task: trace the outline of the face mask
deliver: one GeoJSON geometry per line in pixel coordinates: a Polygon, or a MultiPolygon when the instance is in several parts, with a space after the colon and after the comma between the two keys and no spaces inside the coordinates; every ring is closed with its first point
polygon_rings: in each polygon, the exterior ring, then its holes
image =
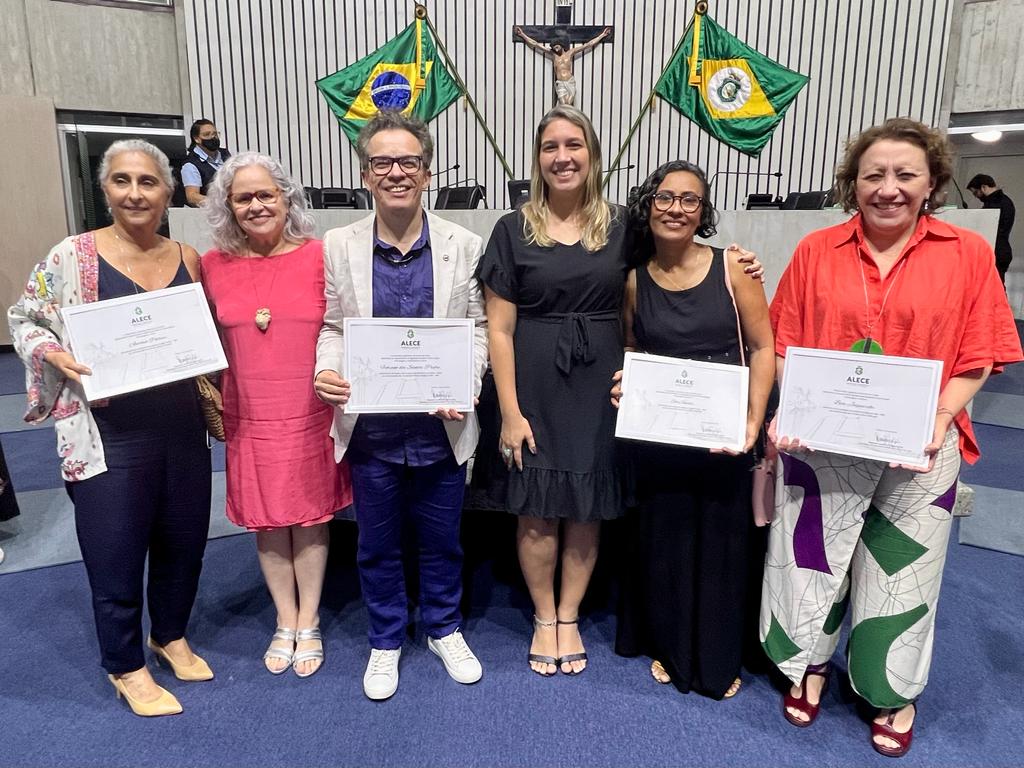
{"type": "Polygon", "coordinates": [[[217,152],[220,148],[220,139],[217,137],[207,139],[203,139],[201,143],[204,149],[208,150],[212,152],[217,152]]]}

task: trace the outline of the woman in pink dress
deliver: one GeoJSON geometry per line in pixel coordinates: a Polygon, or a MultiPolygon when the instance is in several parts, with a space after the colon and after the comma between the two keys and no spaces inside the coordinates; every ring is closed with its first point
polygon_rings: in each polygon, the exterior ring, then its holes
{"type": "Polygon", "coordinates": [[[219,171],[204,202],[216,247],[201,258],[204,287],[220,329],[229,366],[221,381],[226,448],[227,516],[233,523],[255,531],[260,564],[277,611],[277,627],[263,661],[270,673],[279,674],[291,667],[300,678],[318,671],[324,659],[318,612],[328,552],[328,520],[352,502],[347,467],[336,465],[331,437],[332,410],[316,398],[313,388],[316,343],[325,308],[322,244],[315,238],[302,187],[271,157],[251,152],[232,156],[219,171]]]}

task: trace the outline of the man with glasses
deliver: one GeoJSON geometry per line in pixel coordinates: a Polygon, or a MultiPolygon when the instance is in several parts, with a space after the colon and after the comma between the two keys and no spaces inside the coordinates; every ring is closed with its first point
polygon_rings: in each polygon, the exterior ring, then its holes
{"type": "Polygon", "coordinates": [[[214,123],[209,120],[201,118],[193,123],[190,130],[190,145],[181,168],[181,180],[185,193],[185,201],[188,206],[198,207],[205,198],[207,187],[230,154],[227,150],[221,147],[220,135],[214,123]]]}
{"type": "Polygon", "coordinates": [[[403,569],[403,522],[416,528],[420,582],[420,611],[429,649],[441,658],[450,677],[463,684],[474,683],[482,676],[481,666],[461,635],[462,552],[459,533],[467,464],[480,434],[475,414],[440,408],[435,414],[345,414],[351,385],[343,368],[344,317],[469,318],[475,319],[474,356],[475,388],[478,394],[487,359],[487,340],[482,293],[474,274],[483,244],[479,236],[422,210],[421,198],[430,183],[433,141],[424,123],[396,112],[382,112],[363,127],[356,144],[364,183],[375,199],[375,213],[354,224],[327,232],[324,243],[327,308],[318,344],[315,388],[320,399],[336,407],[333,433],[337,459],[349,459],[359,531],[357,562],[369,619],[370,656],[363,681],[365,695],[374,700],[387,699],[397,690],[402,643],[409,617],[403,569]]]}

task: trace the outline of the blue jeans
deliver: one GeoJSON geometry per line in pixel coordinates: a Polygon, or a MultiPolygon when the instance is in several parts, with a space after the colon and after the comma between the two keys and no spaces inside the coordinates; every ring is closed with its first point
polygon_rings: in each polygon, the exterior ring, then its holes
{"type": "Polygon", "coordinates": [[[350,450],[348,457],[351,470],[356,517],[359,529],[357,559],[363,596],[369,613],[369,639],[372,649],[395,649],[400,648],[409,616],[403,567],[402,535],[403,521],[410,520],[417,533],[419,549],[421,619],[429,636],[436,638],[444,637],[459,628],[463,554],[460,542],[460,525],[466,475],[466,465],[457,465],[453,457],[430,465],[418,467],[390,463],[350,450]]]}

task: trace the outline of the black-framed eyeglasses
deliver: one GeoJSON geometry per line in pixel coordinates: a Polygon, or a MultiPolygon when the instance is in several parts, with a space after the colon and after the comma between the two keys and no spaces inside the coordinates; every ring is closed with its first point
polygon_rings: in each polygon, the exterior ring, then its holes
{"type": "Polygon", "coordinates": [[[654,207],[661,212],[666,212],[670,210],[677,199],[684,213],[692,213],[697,211],[703,203],[704,199],[697,195],[691,193],[680,195],[676,195],[666,192],[660,192],[653,195],[652,200],[654,207]]]}
{"type": "Polygon", "coordinates": [[[276,189],[266,189],[253,192],[248,192],[229,195],[229,200],[232,205],[237,208],[244,208],[250,206],[254,199],[264,205],[271,205],[277,202],[281,195],[281,191],[276,189]]]}
{"type": "Polygon", "coordinates": [[[419,172],[423,166],[423,160],[422,156],[408,155],[399,157],[385,156],[374,156],[369,158],[369,168],[375,175],[383,176],[388,175],[396,162],[403,172],[409,175],[419,172]]]}

